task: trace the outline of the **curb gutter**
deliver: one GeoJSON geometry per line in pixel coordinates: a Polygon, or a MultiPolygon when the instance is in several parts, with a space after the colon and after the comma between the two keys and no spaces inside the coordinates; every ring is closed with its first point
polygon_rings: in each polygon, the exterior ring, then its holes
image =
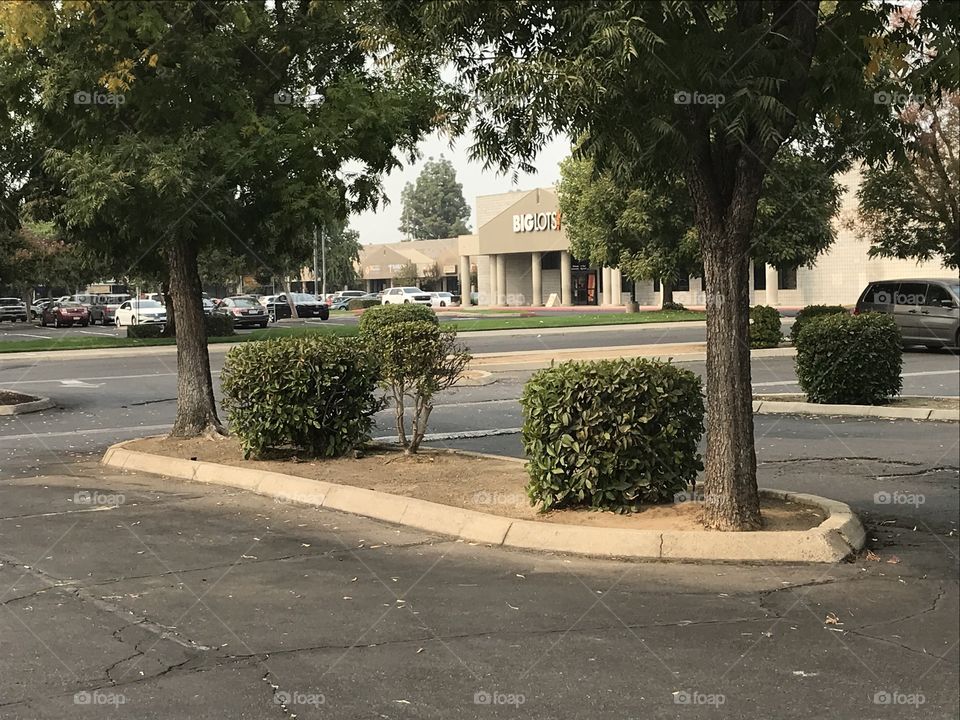
{"type": "MultiPolygon", "coordinates": [[[[818,507],[826,511],[828,518],[812,530],[729,533],[701,531],[665,531],[575,526],[513,519],[413,498],[266,471],[156,455],[127,449],[128,440],[109,447],[100,463],[118,469],[156,474],[237,488],[278,499],[341,511],[449,536],[468,542],[519,549],[567,553],[598,557],[656,560],[809,563],[836,563],[864,546],[864,529],[848,505],[816,496],[761,489],[763,495],[818,507]]],[[[522,463],[515,457],[487,456],[522,463]]]]}
{"type": "Polygon", "coordinates": [[[797,401],[753,400],[753,414],[793,414],[827,416],[844,416],[866,418],[907,419],[918,421],[960,422],[960,409],[914,408],[882,406],[820,404],[797,401]]]}

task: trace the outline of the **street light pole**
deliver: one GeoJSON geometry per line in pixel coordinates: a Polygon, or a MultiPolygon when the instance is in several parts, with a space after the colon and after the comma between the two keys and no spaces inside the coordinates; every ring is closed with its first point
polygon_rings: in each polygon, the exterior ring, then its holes
{"type": "Polygon", "coordinates": [[[317,229],[315,225],[313,233],[313,268],[314,294],[316,295],[319,287],[318,276],[318,252],[317,229]]]}
{"type": "Polygon", "coordinates": [[[320,237],[321,243],[321,253],[322,275],[322,296],[325,300],[327,294],[326,273],[326,265],[325,242],[325,235],[321,229],[320,237]]]}

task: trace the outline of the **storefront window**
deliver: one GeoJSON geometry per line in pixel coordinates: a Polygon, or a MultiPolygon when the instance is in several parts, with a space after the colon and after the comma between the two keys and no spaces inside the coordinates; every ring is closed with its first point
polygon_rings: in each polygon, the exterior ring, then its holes
{"type": "Polygon", "coordinates": [[[797,267],[789,267],[787,268],[778,269],[778,289],[783,290],[797,290],[797,267]]]}

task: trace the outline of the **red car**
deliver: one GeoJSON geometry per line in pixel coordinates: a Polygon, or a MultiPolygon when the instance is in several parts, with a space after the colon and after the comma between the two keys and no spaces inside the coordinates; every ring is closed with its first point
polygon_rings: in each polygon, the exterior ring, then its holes
{"type": "Polygon", "coordinates": [[[90,311],[80,303],[67,301],[47,303],[41,314],[41,326],[46,327],[49,323],[57,327],[79,325],[86,328],[90,323],[90,311]]]}

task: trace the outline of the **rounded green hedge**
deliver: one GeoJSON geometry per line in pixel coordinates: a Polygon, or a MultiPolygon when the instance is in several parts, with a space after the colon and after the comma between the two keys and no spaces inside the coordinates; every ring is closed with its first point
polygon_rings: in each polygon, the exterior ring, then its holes
{"type": "Polygon", "coordinates": [[[856,316],[847,314],[822,315],[808,320],[802,327],[797,338],[796,372],[800,386],[807,395],[808,401],[817,403],[877,405],[886,403],[901,390],[902,349],[900,332],[890,314],[868,313],[856,316]]]}
{"type": "Polygon", "coordinates": [[[380,306],[382,301],[375,299],[356,298],[348,301],[347,306],[347,310],[357,310],[380,306]]]}
{"type": "Polygon", "coordinates": [[[759,305],[750,308],[750,323],[749,332],[751,348],[773,348],[778,346],[782,339],[781,324],[781,316],[774,307],[759,305]]]}
{"type": "Polygon", "coordinates": [[[844,306],[840,305],[809,305],[800,310],[797,315],[790,334],[791,341],[795,346],[801,328],[812,318],[826,315],[841,314],[845,314],[849,312],[844,306]]]}
{"type": "Polygon", "coordinates": [[[582,506],[620,511],[637,510],[641,504],[672,501],[676,493],[684,491],[703,466],[697,447],[703,432],[704,406],[699,376],[665,362],[636,359],[622,359],[593,362],[567,362],[536,372],[526,384],[520,400],[524,416],[522,438],[530,480],[527,487],[528,496],[543,509],[582,506]]]}
{"type": "Polygon", "coordinates": [[[231,431],[239,438],[246,457],[262,455],[268,449],[292,447],[318,457],[342,456],[368,440],[374,415],[383,404],[375,395],[377,377],[376,368],[365,345],[355,338],[340,338],[332,336],[310,336],[281,338],[239,345],[228,351],[221,375],[224,407],[227,411],[231,431]]]}
{"type": "Polygon", "coordinates": [[[382,327],[402,322],[417,321],[425,321],[440,324],[431,307],[414,303],[402,304],[378,305],[364,310],[358,322],[358,329],[360,337],[374,337],[382,327]]]}

